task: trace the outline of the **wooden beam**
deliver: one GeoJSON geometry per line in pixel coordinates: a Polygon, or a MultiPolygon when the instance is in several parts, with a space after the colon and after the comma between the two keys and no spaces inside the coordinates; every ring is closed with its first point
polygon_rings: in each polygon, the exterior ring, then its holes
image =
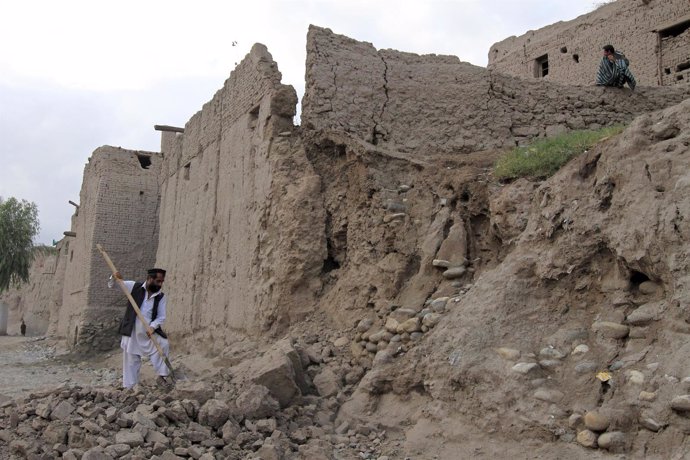
{"type": "Polygon", "coordinates": [[[167,132],[185,133],[184,132],[184,128],[175,127],[166,125],[154,125],[154,129],[158,131],[167,132]]]}
{"type": "Polygon", "coordinates": [[[74,206],[78,210],[80,206],[76,203],[71,200],[68,200],[68,203],[74,206]]]}
{"type": "Polygon", "coordinates": [[[63,232],[64,236],[69,237],[76,237],[76,232],[70,231],[65,231],[63,232]]]}

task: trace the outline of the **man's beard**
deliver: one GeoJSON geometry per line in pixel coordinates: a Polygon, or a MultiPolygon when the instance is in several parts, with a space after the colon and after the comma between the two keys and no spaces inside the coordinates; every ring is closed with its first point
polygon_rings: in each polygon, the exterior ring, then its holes
{"type": "Polygon", "coordinates": [[[152,293],[156,293],[160,291],[161,287],[155,284],[151,284],[148,286],[148,290],[152,293]]]}

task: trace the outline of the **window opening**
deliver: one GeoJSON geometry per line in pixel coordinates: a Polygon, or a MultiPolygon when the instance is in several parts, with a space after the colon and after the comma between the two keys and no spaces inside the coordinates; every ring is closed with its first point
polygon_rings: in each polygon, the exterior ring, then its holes
{"type": "Polygon", "coordinates": [[[540,78],[546,77],[549,72],[549,67],[548,54],[547,54],[540,57],[535,60],[535,77],[540,78]]]}

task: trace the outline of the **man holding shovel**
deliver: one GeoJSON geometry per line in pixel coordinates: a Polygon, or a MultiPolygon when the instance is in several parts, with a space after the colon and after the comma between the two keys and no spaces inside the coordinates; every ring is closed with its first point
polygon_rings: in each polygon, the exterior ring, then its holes
{"type": "MultiPolygon", "coordinates": [[[[147,270],[147,278],[144,283],[132,281],[121,281],[130,292],[132,297],[149,325],[148,329],[137,316],[132,306],[128,301],[124,317],[120,324],[118,332],[122,335],[121,344],[123,351],[123,387],[131,388],[138,383],[142,356],[148,356],[158,376],[157,381],[159,385],[168,387],[172,385],[168,367],[165,361],[169,351],[169,346],[167,338],[161,327],[166,319],[166,298],[161,290],[165,277],[166,271],[158,268],[147,270]],[[165,356],[161,356],[151,339],[154,334],[165,356]]],[[[112,275],[108,283],[109,288],[113,288],[114,282],[112,275]]],[[[116,271],[113,276],[122,280],[120,273],[116,271]]]]}

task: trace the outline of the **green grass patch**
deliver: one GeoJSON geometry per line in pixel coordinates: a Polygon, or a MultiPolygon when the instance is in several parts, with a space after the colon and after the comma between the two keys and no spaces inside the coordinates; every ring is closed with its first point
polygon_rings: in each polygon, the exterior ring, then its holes
{"type": "Polygon", "coordinates": [[[551,176],[572,158],[590,149],[603,139],[619,134],[626,128],[622,124],[596,130],[583,130],[573,131],[549,138],[538,140],[527,146],[517,147],[498,160],[494,166],[494,176],[499,180],[513,179],[522,177],[539,178],[545,178],[551,176]]]}

